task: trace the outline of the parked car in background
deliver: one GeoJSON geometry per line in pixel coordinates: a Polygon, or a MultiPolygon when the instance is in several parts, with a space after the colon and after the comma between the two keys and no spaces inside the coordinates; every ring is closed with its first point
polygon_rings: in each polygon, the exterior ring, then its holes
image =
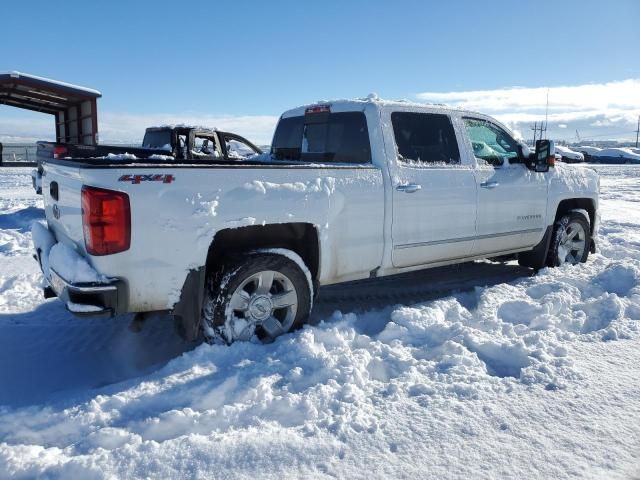
{"type": "Polygon", "coordinates": [[[584,156],[586,162],[590,162],[593,161],[592,156],[602,150],[601,148],[593,146],[579,146],[572,149],[574,150],[582,153],[584,156]]]}
{"type": "Polygon", "coordinates": [[[561,161],[568,163],[579,163],[584,162],[585,159],[584,154],[575,151],[569,148],[564,146],[556,145],[556,153],[561,155],[561,161]]]}
{"type": "Polygon", "coordinates": [[[634,152],[628,148],[606,148],[592,155],[593,161],[605,164],[640,164],[640,154],[634,152]]]}

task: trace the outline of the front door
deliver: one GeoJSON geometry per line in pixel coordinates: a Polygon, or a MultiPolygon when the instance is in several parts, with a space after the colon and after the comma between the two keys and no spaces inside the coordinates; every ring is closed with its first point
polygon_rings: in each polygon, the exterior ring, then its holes
{"type": "Polygon", "coordinates": [[[407,111],[396,111],[391,113],[391,122],[398,155],[392,171],[393,204],[392,233],[393,248],[392,261],[394,267],[405,267],[463,258],[470,255],[475,235],[476,205],[476,182],[472,166],[462,164],[457,138],[450,117],[444,114],[419,113],[407,111]]]}
{"type": "Polygon", "coordinates": [[[522,162],[519,150],[519,144],[501,127],[484,119],[466,118],[463,121],[477,161],[476,178],[477,187],[477,238],[473,248],[473,255],[483,255],[531,247],[538,243],[544,234],[547,200],[547,185],[545,174],[531,171],[522,162]]]}

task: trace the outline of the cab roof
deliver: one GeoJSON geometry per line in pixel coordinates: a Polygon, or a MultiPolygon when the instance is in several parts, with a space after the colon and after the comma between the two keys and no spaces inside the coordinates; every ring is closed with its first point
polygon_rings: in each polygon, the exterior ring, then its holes
{"type": "Polygon", "coordinates": [[[390,108],[397,107],[406,110],[408,109],[442,111],[447,111],[461,113],[476,113],[474,112],[468,112],[445,104],[423,103],[406,100],[390,100],[382,99],[375,94],[371,94],[364,98],[346,99],[323,100],[291,109],[283,113],[282,118],[304,115],[307,109],[325,105],[330,106],[331,111],[337,112],[346,111],[363,110],[368,106],[374,106],[374,108],[390,108]]]}
{"type": "Polygon", "coordinates": [[[305,115],[307,109],[324,106],[329,106],[332,112],[364,111],[368,106],[379,110],[384,109],[388,110],[396,108],[407,111],[456,114],[462,116],[470,116],[487,120],[495,123],[510,133],[515,138],[516,136],[510,128],[494,118],[482,113],[458,108],[443,104],[414,102],[409,100],[389,100],[383,99],[374,94],[369,94],[366,98],[323,100],[291,109],[283,113],[281,118],[285,118],[305,115]]]}

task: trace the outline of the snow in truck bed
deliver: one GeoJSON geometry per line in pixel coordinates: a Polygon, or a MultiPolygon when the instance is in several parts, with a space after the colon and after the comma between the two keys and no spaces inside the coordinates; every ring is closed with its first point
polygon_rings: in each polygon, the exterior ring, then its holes
{"type": "Polygon", "coordinates": [[[315,325],[285,336],[268,346],[240,342],[229,347],[187,344],[176,338],[167,317],[154,316],[139,335],[127,330],[129,318],[79,320],[68,314],[58,300],[41,300],[41,277],[31,255],[31,223],[43,219],[41,200],[31,189],[28,169],[0,169],[0,478],[357,478],[590,478],[599,479],[636,478],[640,473],[640,191],[640,166],[597,166],[602,176],[600,251],[585,265],[544,270],[534,277],[513,263],[501,265],[484,262],[446,269],[323,289],[313,317],[315,325]]]}

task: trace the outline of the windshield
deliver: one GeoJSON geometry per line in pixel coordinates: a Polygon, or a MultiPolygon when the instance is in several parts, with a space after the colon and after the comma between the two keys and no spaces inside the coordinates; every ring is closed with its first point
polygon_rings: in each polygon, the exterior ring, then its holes
{"type": "Polygon", "coordinates": [[[147,130],[144,137],[142,146],[143,148],[164,150],[171,151],[172,149],[171,143],[172,131],[169,129],[163,129],[161,130],[147,130]]]}
{"type": "Polygon", "coordinates": [[[341,113],[315,114],[285,118],[280,120],[275,133],[272,148],[272,154],[279,160],[291,160],[345,163],[371,163],[371,156],[369,138],[365,115],[361,112],[339,112],[341,113]]]}

